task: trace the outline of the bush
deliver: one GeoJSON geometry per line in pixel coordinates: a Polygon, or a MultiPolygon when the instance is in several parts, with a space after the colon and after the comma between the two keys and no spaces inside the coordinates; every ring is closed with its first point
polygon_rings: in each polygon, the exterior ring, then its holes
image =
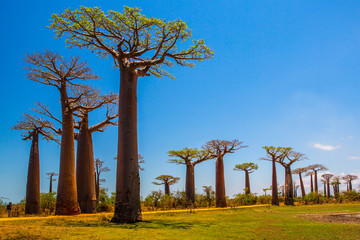
{"type": "Polygon", "coordinates": [[[360,193],[358,193],[355,191],[352,190],[350,191],[343,192],[343,199],[348,202],[353,201],[359,201],[360,199],[360,193]]]}
{"type": "Polygon", "coordinates": [[[262,195],[258,197],[258,204],[271,204],[272,202],[272,197],[273,196],[269,195],[264,196],[266,195],[262,195]]]}
{"type": "Polygon", "coordinates": [[[97,205],[97,212],[109,212],[113,211],[114,207],[115,199],[115,193],[112,193],[110,197],[107,194],[107,189],[103,188],[100,188],[99,197],[99,201],[97,205]]]}
{"type": "Polygon", "coordinates": [[[256,195],[249,193],[251,194],[242,193],[244,194],[239,193],[234,196],[235,197],[234,200],[235,200],[237,204],[242,205],[255,205],[257,202],[258,197],[256,195]]]}
{"type": "Polygon", "coordinates": [[[51,213],[55,210],[56,204],[56,193],[52,192],[53,193],[41,193],[40,196],[40,205],[41,211],[45,213],[46,215],[49,214],[53,214],[51,213]]]}

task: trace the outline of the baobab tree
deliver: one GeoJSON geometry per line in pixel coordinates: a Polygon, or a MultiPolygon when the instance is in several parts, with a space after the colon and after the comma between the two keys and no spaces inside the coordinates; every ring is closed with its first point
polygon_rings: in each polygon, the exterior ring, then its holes
{"type": "Polygon", "coordinates": [[[58,54],[48,51],[42,53],[27,54],[25,60],[29,64],[27,76],[32,80],[43,84],[55,87],[60,92],[60,98],[62,117],[60,161],[60,165],[58,189],[55,215],[75,215],[80,213],[80,209],[77,200],[76,178],[75,171],[75,157],[74,134],[74,119],[73,114],[83,106],[76,105],[84,95],[87,95],[85,90],[82,94],[77,96],[72,93],[73,87],[80,88],[85,85],[78,84],[73,81],[77,80],[100,79],[92,73],[85,62],[81,62],[78,57],[72,57],[68,61],[58,54]]]}
{"type": "Polygon", "coordinates": [[[236,139],[229,141],[225,140],[221,140],[215,139],[217,140],[211,140],[205,143],[203,147],[204,151],[209,151],[213,157],[216,157],[216,182],[215,187],[216,203],[216,207],[227,207],[226,200],[225,186],[224,169],[224,165],[223,160],[225,155],[229,153],[233,153],[238,150],[248,146],[242,145],[244,143],[236,139]]]}
{"type": "Polygon", "coordinates": [[[303,199],[305,196],[306,195],[304,186],[302,178],[302,174],[307,172],[309,170],[306,168],[296,168],[298,169],[294,169],[292,172],[292,174],[298,174],[299,176],[300,186],[303,199]]]}
{"type": "Polygon", "coordinates": [[[104,172],[110,171],[110,168],[106,166],[103,166],[104,162],[105,161],[102,161],[98,158],[96,158],[94,162],[95,174],[95,181],[96,199],[97,204],[99,200],[100,188],[100,182],[105,182],[105,180],[104,179],[100,179],[100,175],[104,172]]]}
{"type": "Polygon", "coordinates": [[[290,147],[281,147],[265,146],[263,147],[266,151],[267,156],[263,158],[260,158],[260,160],[272,161],[272,205],[276,205],[279,206],[278,190],[277,185],[276,166],[276,162],[279,162],[284,160],[288,151],[292,150],[291,149],[290,147]]]}
{"type": "Polygon", "coordinates": [[[250,185],[249,174],[254,172],[254,171],[258,169],[258,165],[254,163],[250,162],[248,163],[239,164],[235,165],[234,171],[235,170],[240,171],[244,171],[245,173],[245,192],[246,194],[250,194],[251,193],[250,189],[250,185]]]}
{"type": "Polygon", "coordinates": [[[193,148],[185,148],[181,150],[172,150],[168,151],[168,157],[177,157],[169,160],[170,163],[173,163],[186,165],[186,185],[185,183],[186,198],[189,204],[193,204],[195,201],[195,182],[194,167],[198,164],[212,158],[211,152],[204,150],[200,150],[193,148]]]}
{"type": "Polygon", "coordinates": [[[297,197],[298,196],[297,192],[299,187],[301,186],[299,185],[294,184],[294,197],[297,197]]]}
{"type": "Polygon", "coordinates": [[[161,182],[152,182],[153,184],[158,185],[164,185],[165,187],[165,195],[170,195],[170,185],[176,184],[179,180],[181,178],[177,177],[174,177],[170,175],[161,175],[155,178],[155,179],[161,182]]]}
{"type": "Polygon", "coordinates": [[[341,183],[340,181],[340,177],[338,176],[334,176],[332,179],[331,185],[333,186],[334,191],[334,195],[337,195],[335,194],[340,193],[340,191],[339,187],[341,183]]]}
{"type": "MultiPolygon", "coordinates": [[[[326,187],[327,181],[324,177],[323,179],[320,179],[321,183],[323,183],[324,191],[324,197],[328,196],[327,195],[326,187]]],[[[334,192],[335,194],[335,191],[334,192]]]]}
{"type": "Polygon", "coordinates": [[[321,176],[326,180],[327,188],[327,195],[329,199],[330,197],[330,179],[335,175],[331,174],[322,174],[321,176]]]}
{"type": "Polygon", "coordinates": [[[355,175],[353,175],[347,174],[349,175],[345,175],[345,176],[341,178],[346,181],[347,185],[347,191],[352,191],[352,181],[357,179],[359,178],[355,175]]]}
{"type": "Polygon", "coordinates": [[[272,186],[271,186],[268,188],[261,189],[264,191],[265,196],[267,196],[267,192],[268,190],[272,190],[272,186]]]}
{"type": "Polygon", "coordinates": [[[329,170],[326,167],[320,164],[313,164],[315,165],[311,165],[307,167],[309,169],[307,170],[312,170],[314,173],[314,180],[315,192],[318,192],[318,188],[317,173],[319,171],[324,171],[329,170]]]}
{"type": "Polygon", "coordinates": [[[53,137],[53,132],[49,131],[49,126],[51,126],[51,123],[47,121],[29,114],[23,114],[23,120],[17,122],[17,123],[12,129],[24,131],[22,133],[23,140],[32,140],[29,159],[28,170],[27,182],[26,189],[26,193],[25,214],[40,214],[40,178],[39,155],[39,149],[38,145],[39,139],[39,135],[43,135],[41,136],[48,141],[51,140],[58,140],[53,137]]]}
{"type": "Polygon", "coordinates": [[[54,172],[49,172],[51,173],[45,173],[50,177],[48,178],[50,181],[49,192],[52,193],[52,182],[57,180],[53,177],[58,176],[58,174],[54,172]]]}
{"type": "Polygon", "coordinates": [[[178,45],[192,36],[191,31],[183,21],[179,20],[165,22],[159,19],[143,16],[139,8],[130,8],[125,6],[123,12],[110,11],[106,14],[98,7],[91,8],[81,7],[73,11],[68,9],[61,14],[53,14],[50,27],[54,30],[56,39],[65,36],[69,47],[87,48],[101,57],[105,58],[109,56],[113,58],[115,66],[119,68],[120,72],[119,118],[118,133],[118,159],[115,208],[113,222],[136,222],[142,219],[140,204],[140,184],[138,164],[137,123],[137,79],[141,77],[153,75],[157,77],[171,76],[162,66],[172,66],[176,64],[182,66],[194,66],[190,61],[200,61],[212,58],[214,52],[204,44],[204,40],[194,40],[187,49],[183,49],[178,45]]]}
{"type": "Polygon", "coordinates": [[[308,172],[304,175],[306,176],[310,176],[310,192],[314,192],[313,179],[314,172],[310,171],[312,172],[308,172]]]}

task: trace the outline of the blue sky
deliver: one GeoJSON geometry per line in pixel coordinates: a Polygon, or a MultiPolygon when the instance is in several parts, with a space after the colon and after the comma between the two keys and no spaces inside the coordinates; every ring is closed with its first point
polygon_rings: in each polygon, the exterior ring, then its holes
{"type": "MultiPolygon", "coordinates": [[[[138,119],[139,151],[146,161],[145,171],[141,172],[141,194],[144,198],[149,192],[163,188],[150,183],[160,174],[171,174],[182,179],[170,190],[184,190],[185,166],[167,163],[167,151],[191,147],[199,148],[207,141],[213,139],[239,139],[249,146],[225,157],[226,193],[230,197],[244,189],[244,173],[232,171],[235,164],[246,162],[259,163],[259,170],[251,175],[252,191],[261,193],[271,183],[271,167],[269,162],[258,161],[265,153],[261,147],[266,145],[290,146],[308,156],[308,160],[293,164],[294,168],[317,163],[326,165],[334,175],[353,174],[360,175],[360,137],[359,133],[360,105],[360,1],[244,1],[234,0],[212,1],[180,0],[164,1],[108,1],[10,1],[0,0],[2,28],[0,42],[1,81],[0,96],[3,103],[0,121],[0,195],[16,203],[24,198],[30,142],[21,140],[20,133],[10,129],[22,117],[22,113],[29,112],[36,102],[46,103],[59,116],[59,96],[55,89],[33,82],[26,78],[24,54],[47,49],[58,52],[65,56],[80,56],[103,79],[90,83],[106,92],[112,91],[119,92],[119,74],[110,61],[99,58],[86,50],[66,49],[64,39],[55,39],[51,30],[47,28],[52,13],[61,13],[67,8],[75,9],[81,5],[92,7],[99,6],[104,10],[121,10],[124,5],[142,7],[144,15],[171,20],[181,18],[192,29],[194,38],[203,38],[208,46],[215,50],[214,59],[196,64],[194,68],[173,67],[170,71],[177,79],[146,77],[139,80],[138,95],[138,119]]],[[[94,133],[94,155],[104,161],[111,171],[103,174],[107,182],[103,185],[112,193],[115,189],[116,148],[117,134],[116,127],[110,127],[103,133],[94,133]]],[[[48,182],[46,172],[59,172],[59,147],[54,143],[40,141],[41,192],[48,192],[48,182]]],[[[215,185],[215,161],[211,160],[195,166],[196,191],[201,193],[203,185],[215,185]]],[[[284,183],[284,169],[278,165],[278,183],[284,183]]],[[[90,114],[93,124],[102,119],[102,112],[90,114]]]]}

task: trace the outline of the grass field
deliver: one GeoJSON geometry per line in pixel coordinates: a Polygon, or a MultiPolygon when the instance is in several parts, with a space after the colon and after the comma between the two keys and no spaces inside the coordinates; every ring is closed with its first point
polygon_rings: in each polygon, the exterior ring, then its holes
{"type": "Polygon", "coordinates": [[[351,213],[360,212],[360,204],[344,204],[332,205],[323,205],[289,207],[285,206],[280,207],[260,206],[221,210],[196,210],[192,213],[188,212],[170,212],[144,213],[143,217],[144,221],[134,224],[119,224],[109,223],[112,214],[103,214],[83,215],[72,217],[39,217],[0,219],[0,239],[7,239],[198,239],[319,239],[360,239],[360,218],[344,216],[345,217],[329,216],[344,213],[351,213]]]}

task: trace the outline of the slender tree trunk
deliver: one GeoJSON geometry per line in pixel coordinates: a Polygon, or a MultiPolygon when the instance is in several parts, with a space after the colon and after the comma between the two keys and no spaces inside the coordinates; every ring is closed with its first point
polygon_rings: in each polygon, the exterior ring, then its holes
{"type": "Polygon", "coordinates": [[[164,186],[165,184],[165,195],[170,195],[170,188],[168,182],[165,182],[164,186]]]}
{"type": "MultiPolygon", "coordinates": [[[[333,185],[334,197],[337,193],[337,190],[336,185],[333,185]]],[[[325,190],[325,185],[324,188],[325,190]]]]}
{"type": "Polygon", "coordinates": [[[186,184],[185,188],[186,194],[186,198],[189,203],[192,204],[195,202],[195,188],[194,171],[194,165],[192,164],[186,164],[186,184]]]}
{"type": "Polygon", "coordinates": [[[278,190],[277,186],[277,182],[276,169],[275,160],[273,160],[272,163],[272,205],[276,205],[279,206],[278,190]]]}
{"type": "Polygon", "coordinates": [[[226,202],[225,185],[224,172],[223,157],[221,156],[219,156],[216,161],[216,207],[225,207],[227,206],[226,202]]]}
{"type": "Polygon", "coordinates": [[[35,129],[32,134],[32,143],[30,153],[28,170],[27,183],[26,191],[26,195],[25,214],[40,214],[40,181],[39,160],[38,137],[38,131],[39,130],[35,129]]]}
{"type": "Polygon", "coordinates": [[[347,183],[347,191],[349,191],[349,183],[347,181],[346,185],[347,183]]]}
{"type": "Polygon", "coordinates": [[[53,182],[52,177],[54,176],[50,175],[50,181],[49,192],[52,193],[52,180],[53,182]]]}
{"type": "Polygon", "coordinates": [[[349,191],[352,191],[352,181],[350,179],[349,184],[349,191]]]}
{"type": "Polygon", "coordinates": [[[89,130],[88,121],[88,117],[86,113],[81,120],[80,129],[76,139],[78,143],[77,146],[77,153],[76,172],[77,190],[78,200],[82,213],[96,213],[96,199],[94,173],[94,160],[93,149],[92,134],[89,130]]]}
{"type": "Polygon", "coordinates": [[[339,186],[340,184],[338,182],[337,187],[337,193],[340,193],[340,189],[339,186]]]}
{"type": "Polygon", "coordinates": [[[245,192],[246,194],[250,194],[251,193],[250,188],[250,187],[249,172],[247,171],[245,171],[245,192]]]}
{"type": "Polygon", "coordinates": [[[314,192],[313,181],[313,176],[314,175],[310,174],[311,179],[309,180],[311,180],[311,184],[310,189],[311,187],[311,192],[314,192]]]}
{"type": "Polygon", "coordinates": [[[328,196],[325,194],[327,194],[326,187],[326,183],[324,183],[324,197],[328,196]]]}
{"type": "Polygon", "coordinates": [[[327,193],[329,199],[330,197],[330,184],[328,180],[327,185],[327,193]]]}
{"type": "Polygon", "coordinates": [[[137,128],[137,84],[138,76],[136,72],[132,71],[124,66],[120,66],[120,84],[119,107],[118,136],[117,170],[116,191],[116,196],[114,216],[111,222],[123,222],[134,223],[142,220],[140,200],[140,180],[138,162],[137,128]]]}
{"type": "Polygon", "coordinates": [[[62,89],[61,93],[62,111],[62,136],[61,140],[60,163],[60,167],[58,189],[55,215],[75,215],[80,213],[79,205],[77,199],[76,179],[75,168],[75,156],[74,137],[73,114],[70,110],[70,106],[66,104],[68,100],[66,93],[66,89],[62,89]]]}
{"type": "Polygon", "coordinates": [[[302,196],[304,199],[305,195],[306,195],[304,186],[301,173],[299,173],[300,184],[302,196]]]}
{"type": "Polygon", "coordinates": [[[94,175],[96,175],[95,186],[96,198],[96,204],[100,203],[99,202],[100,185],[99,179],[100,175],[101,174],[96,173],[96,174],[94,172],[94,175]]]}
{"type": "Polygon", "coordinates": [[[314,179],[315,191],[317,194],[318,190],[318,186],[317,175],[317,171],[314,171],[314,179]]]}
{"type": "Polygon", "coordinates": [[[294,205],[293,192],[293,186],[291,169],[290,165],[286,165],[285,168],[285,205],[294,205]]]}

